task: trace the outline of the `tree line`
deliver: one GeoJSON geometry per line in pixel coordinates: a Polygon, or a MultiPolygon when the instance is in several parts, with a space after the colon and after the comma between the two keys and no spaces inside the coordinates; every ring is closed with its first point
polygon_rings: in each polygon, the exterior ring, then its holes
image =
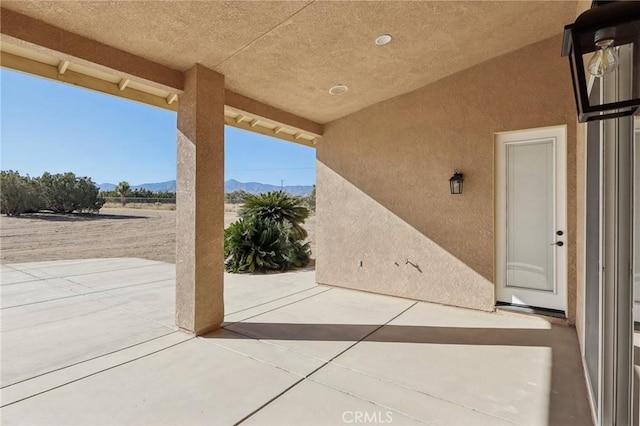
{"type": "MultiPolygon", "coordinates": [[[[175,192],[156,192],[142,188],[132,189],[128,182],[122,181],[112,191],[100,191],[97,185],[88,177],[79,177],[71,172],[56,174],[45,172],[39,177],[22,176],[18,171],[9,170],[0,172],[0,213],[10,216],[18,216],[24,213],[34,213],[42,211],[50,211],[56,213],[84,213],[89,212],[96,213],[103,207],[106,198],[120,197],[123,207],[127,198],[175,199],[175,192]]],[[[248,198],[252,199],[252,194],[242,190],[225,193],[225,202],[232,204],[244,204],[248,198]]],[[[315,211],[315,196],[316,190],[315,184],[312,191],[307,197],[293,197],[311,211],[315,211]]]]}
{"type": "Polygon", "coordinates": [[[65,214],[74,213],[98,213],[105,203],[105,197],[120,196],[125,206],[125,197],[154,198],[175,198],[175,193],[155,192],[144,189],[136,189],[132,190],[127,182],[121,182],[114,191],[108,191],[100,192],[99,187],[88,177],[79,177],[71,172],[56,174],[45,172],[39,177],[22,176],[18,171],[9,170],[0,172],[0,213],[9,216],[18,216],[24,213],[36,213],[42,211],[65,214]]]}
{"type": "MultiPolygon", "coordinates": [[[[230,204],[244,204],[248,198],[252,198],[252,194],[240,189],[225,194],[225,203],[230,204]]],[[[294,197],[296,198],[311,211],[315,211],[316,205],[316,187],[314,184],[312,191],[308,196],[302,197],[294,197]]]]}
{"type": "Polygon", "coordinates": [[[141,188],[131,189],[127,186],[119,187],[125,182],[121,182],[116,189],[109,191],[100,191],[101,196],[110,198],[113,197],[117,197],[146,198],[169,199],[174,199],[177,195],[173,192],[155,192],[147,189],[141,188]]]}

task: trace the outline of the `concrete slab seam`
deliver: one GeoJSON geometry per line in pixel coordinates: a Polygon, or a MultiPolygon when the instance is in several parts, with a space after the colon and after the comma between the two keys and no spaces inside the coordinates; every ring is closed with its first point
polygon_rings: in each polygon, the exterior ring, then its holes
{"type": "Polygon", "coordinates": [[[144,344],[179,332],[180,331],[176,330],[168,333],[145,340],[119,349],[77,362],[61,367],[18,381],[7,385],[1,386],[0,389],[4,389],[16,385],[56,372],[62,370],[106,356],[114,354],[121,351],[130,349],[144,344]]]}
{"type": "MultiPolygon", "coordinates": [[[[17,282],[13,283],[1,284],[0,287],[11,286],[22,284],[31,283],[42,281],[44,281],[52,279],[53,278],[36,278],[36,279],[24,281],[17,282]]],[[[25,272],[21,271],[14,271],[16,272],[20,272],[26,274],[25,272]]]]}
{"type": "MultiPolygon", "coordinates": [[[[220,344],[215,342],[208,339],[205,339],[200,336],[207,344],[212,344],[217,347],[239,355],[252,360],[275,368],[293,375],[298,376],[304,379],[305,375],[289,370],[283,367],[261,359],[243,352],[220,344]]],[[[257,339],[251,338],[251,340],[255,340],[261,343],[268,344],[268,342],[264,342],[257,339]]],[[[302,354],[298,354],[313,359],[320,359],[302,354]]],[[[235,333],[243,336],[245,336],[239,333],[235,333]]],[[[234,332],[230,330],[226,330],[226,331],[234,332]]],[[[289,351],[294,353],[294,351],[289,351]]]]}
{"type": "MultiPolygon", "coordinates": [[[[245,334],[241,332],[234,330],[230,330],[223,327],[226,331],[235,333],[248,339],[254,340],[267,345],[298,355],[311,359],[316,360],[323,362],[328,362],[328,360],[309,354],[299,351],[289,347],[280,345],[267,340],[263,340],[254,336],[245,334]]],[[[247,354],[240,353],[247,357],[251,357],[247,354]]],[[[218,346],[222,346],[222,345],[211,342],[218,346]]],[[[297,375],[300,375],[297,373],[290,372],[297,375]]],[[[260,362],[269,363],[259,360],[260,362]]]]}
{"type": "MultiPolygon", "coordinates": [[[[502,420],[515,425],[519,424],[512,420],[476,409],[450,400],[444,399],[420,390],[389,380],[376,376],[371,375],[356,369],[351,368],[335,363],[330,363],[332,364],[361,374],[382,382],[398,386],[410,391],[418,393],[432,399],[438,400],[464,409],[470,411],[490,417],[502,420]]],[[[373,401],[364,396],[333,386],[313,378],[308,378],[313,382],[338,391],[342,392],[383,407],[391,409],[406,416],[414,418],[414,416],[392,407],[388,407],[383,404],[373,401]]]]}
{"type": "MultiPolygon", "coordinates": [[[[22,273],[36,279],[27,281],[25,282],[32,282],[44,280],[52,278],[55,278],[53,277],[46,278],[40,277],[24,270],[21,270],[13,268],[12,267],[13,271],[22,273]]],[[[15,284],[19,284],[21,283],[17,283],[15,284]]]]}
{"type": "Polygon", "coordinates": [[[8,266],[17,271],[24,272],[23,268],[19,270],[19,266],[28,269],[38,270],[46,268],[59,268],[84,264],[94,262],[101,264],[107,263],[113,261],[121,261],[138,260],[150,263],[143,266],[152,266],[162,264],[166,264],[167,262],[131,257],[121,257],[119,258],[100,258],[78,259],[56,260],[33,262],[26,262],[2,264],[2,266],[8,266]],[[43,264],[46,263],[45,265],[35,266],[23,266],[21,265],[43,264]],[[59,263],[61,262],[69,262],[67,263],[59,263]]]}
{"type": "Polygon", "coordinates": [[[310,378],[309,380],[317,384],[322,386],[339,392],[348,395],[384,409],[390,410],[397,413],[410,418],[417,421],[418,423],[432,425],[437,425],[437,423],[428,422],[415,416],[400,410],[396,408],[391,407],[381,403],[343,389],[329,385],[325,383],[310,378]]]}
{"type": "Polygon", "coordinates": [[[244,417],[234,424],[234,426],[238,426],[253,416],[267,406],[280,397],[299,384],[306,379],[302,378],[297,381],[285,389],[280,393],[244,417]]]}
{"type": "MultiPolygon", "coordinates": [[[[170,327],[166,324],[133,311],[128,310],[116,305],[108,303],[104,300],[93,297],[92,296],[110,291],[111,290],[105,290],[95,293],[77,293],[78,296],[86,296],[91,299],[108,307],[114,308],[119,310],[133,315],[156,323],[165,327],[170,327]]],[[[149,307],[149,305],[135,301],[135,300],[120,296],[112,295],[108,295],[114,299],[118,299],[130,302],[149,307]]],[[[75,282],[63,277],[57,278],[61,280],[67,281],[72,284],[91,289],[93,288],[83,284],[75,282]]],[[[164,310],[153,307],[158,311],[162,311],[164,310]]],[[[174,326],[169,328],[178,329],[174,326]]],[[[149,284],[157,281],[146,283],[149,284]]],[[[70,292],[75,290],[69,289],[70,292]]]]}
{"type": "MultiPolygon", "coordinates": [[[[405,384],[370,374],[366,372],[335,361],[336,358],[343,354],[339,354],[334,359],[330,361],[330,364],[368,377],[376,380],[394,385],[405,389],[414,392],[424,395],[430,398],[445,402],[484,415],[499,419],[511,423],[516,424],[512,420],[468,406],[457,402],[442,398],[424,391],[412,387],[405,384]]],[[[312,378],[310,380],[328,387],[333,387],[312,378]]],[[[393,319],[389,321],[389,322],[373,332],[368,335],[375,333],[378,330],[389,324],[393,319]]],[[[404,312],[406,312],[416,305],[423,302],[418,301],[404,312]]],[[[359,397],[362,399],[367,399],[363,397],[359,397]]],[[[350,392],[344,391],[345,392],[351,394],[350,392]]],[[[362,339],[363,341],[366,337],[362,339]]]]}
{"type": "Polygon", "coordinates": [[[158,350],[149,353],[129,360],[95,372],[79,378],[70,381],[41,392],[36,393],[27,397],[17,400],[5,405],[0,406],[0,408],[6,407],[34,397],[51,391],[62,387],[79,381],[99,374],[130,363],[177,346],[187,342],[191,340],[196,337],[193,337],[180,342],[179,342],[158,350]]]}
{"type": "MultiPolygon", "coordinates": [[[[79,274],[67,275],[56,275],[48,273],[43,273],[47,276],[41,276],[35,275],[24,270],[16,270],[17,272],[21,272],[39,279],[44,280],[54,278],[68,278],[72,277],[85,276],[115,272],[126,271],[137,269],[146,268],[153,266],[159,266],[163,264],[163,262],[159,262],[154,264],[148,265],[143,265],[127,267],[115,269],[109,269],[101,271],[88,272],[79,274]]],[[[57,266],[62,267],[72,266],[74,265],[65,265],[57,266]]],[[[42,269],[46,267],[42,267],[40,268],[28,268],[31,269],[42,269]]],[[[48,266],[54,269],[56,266],[48,266]]]]}
{"type": "Polygon", "coordinates": [[[377,331],[416,305],[419,302],[415,302],[397,314],[383,324],[377,327],[372,331],[364,336],[363,337],[346,348],[304,377],[260,407],[251,413],[234,425],[235,426],[239,425],[251,417],[270,404],[302,382],[310,378],[314,374],[329,364],[335,359],[340,356],[377,331]]]}
{"type": "MultiPolygon", "coordinates": [[[[224,329],[228,326],[236,324],[256,317],[291,305],[301,301],[309,299],[318,295],[323,294],[327,292],[333,290],[330,288],[326,290],[297,300],[275,308],[244,318],[236,321],[230,322],[225,324],[224,329]]],[[[254,338],[256,337],[250,336],[246,336],[249,337],[254,338]]],[[[276,300],[278,299],[274,299],[274,301],[276,300]]],[[[270,303],[272,302],[267,302],[270,303]]],[[[255,305],[258,306],[260,305],[255,305]]]]}
{"type": "Polygon", "coordinates": [[[267,304],[289,297],[305,292],[312,290],[316,288],[316,286],[309,288],[292,293],[289,294],[266,302],[260,303],[256,305],[236,311],[227,313],[224,315],[232,315],[243,312],[247,310],[253,309],[260,306],[267,304]]]}
{"type": "MultiPolygon", "coordinates": [[[[117,287],[101,290],[94,291],[85,293],[79,293],[67,296],[60,297],[39,301],[33,302],[17,305],[7,306],[0,309],[1,310],[27,306],[37,304],[76,297],[108,292],[111,291],[125,288],[129,288],[156,283],[159,283],[167,281],[172,281],[175,279],[171,278],[172,279],[167,279],[147,282],[136,284],[117,287]]],[[[72,290],[65,287],[59,286],[52,282],[52,285],[59,287],[65,290],[72,291],[72,290]]],[[[77,285],[82,286],[86,288],[91,288],[78,283],[73,282],[69,280],[65,280],[77,285]]],[[[28,282],[22,282],[25,283],[31,283],[36,281],[30,281],[28,282]]],[[[41,281],[46,281],[50,279],[44,279],[41,281]]],[[[59,279],[65,279],[63,278],[56,278],[59,279]]],[[[18,284],[23,284],[21,283],[15,283],[18,284]]]]}

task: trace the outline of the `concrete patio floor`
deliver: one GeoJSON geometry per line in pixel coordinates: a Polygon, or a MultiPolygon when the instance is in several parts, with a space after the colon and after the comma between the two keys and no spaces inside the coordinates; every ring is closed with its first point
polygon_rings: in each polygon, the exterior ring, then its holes
{"type": "Polygon", "coordinates": [[[1,329],[2,359],[0,413],[2,424],[152,425],[227,424],[284,425],[394,424],[491,425],[591,425],[591,421],[575,330],[537,318],[513,314],[492,314],[315,285],[313,270],[270,275],[225,275],[226,322],[223,329],[195,339],[174,327],[174,265],[139,259],[98,259],[1,265],[1,329]]]}

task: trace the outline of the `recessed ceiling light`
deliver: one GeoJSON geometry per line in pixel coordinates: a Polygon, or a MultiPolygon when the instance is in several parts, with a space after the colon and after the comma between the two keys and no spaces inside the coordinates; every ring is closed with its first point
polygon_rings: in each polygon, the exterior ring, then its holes
{"type": "Polygon", "coordinates": [[[329,92],[333,95],[341,95],[345,93],[348,89],[349,88],[345,85],[339,84],[330,88],[329,92]]]}
{"type": "Polygon", "coordinates": [[[392,40],[392,36],[388,34],[384,34],[379,36],[375,39],[375,44],[378,46],[383,46],[391,42],[392,40]]]}

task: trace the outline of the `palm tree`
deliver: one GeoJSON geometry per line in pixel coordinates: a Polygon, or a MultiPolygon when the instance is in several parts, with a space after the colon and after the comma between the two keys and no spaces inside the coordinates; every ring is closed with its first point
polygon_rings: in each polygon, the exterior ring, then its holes
{"type": "Polygon", "coordinates": [[[115,189],[117,194],[119,194],[121,198],[121,203],[123,207],[126,205],[126,197],[128,194],[130,190],[130,186],[128,182],[124,181],[122,181],[117,185],[115,189]]]}
{"type": "Polygon", "coordinates": [[[316,185],[313,185],[313,188],[311,192],[307,197],[307,203],[309,207],[310,210],[315,211],[316,207],[316,185]]]}
{"type": "Polygon", "coordinates": [[[245,197],[244,204],[238,213],[242,218],[255,217],[259,219],[270,220],[289,227],[290,235],[293,241],[299,241],[304,240],[307,236],[307,231],[301,226],[309,215],[309,211],[303,198],[290,195],[282,191],[275,191],[256,195],[250,194],[245,197]]]}

